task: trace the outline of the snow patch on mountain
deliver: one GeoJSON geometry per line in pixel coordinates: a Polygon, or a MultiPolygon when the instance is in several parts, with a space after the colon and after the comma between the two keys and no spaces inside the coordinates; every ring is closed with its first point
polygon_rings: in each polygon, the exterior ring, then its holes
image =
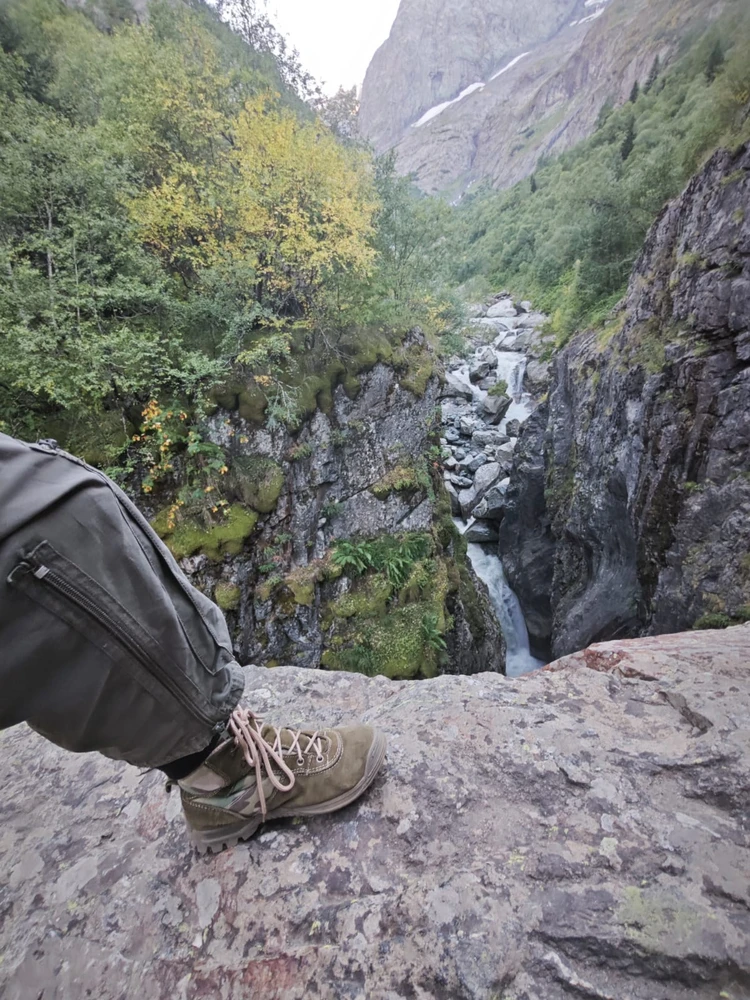
{"type": "Polygon", "coordinates": [[[444,102],[430,109],[417,121],[411,127],[418,128],[424,125],[439,115],[449,107],[461,101],[466,97],[473,93],[484,88],[487,85],[482,81],[471,84],[466,88],[455,98],[449,101],[444,102]]]}
{"type": "Polygon", "coordinates": [[[570,22],[570,26],[573,27],[594,21],[604,13],[605,7],[601,5],[594,13],[581,19],[570,22]]]}
{"type": "Polygon", "coordinates": [[[530,54],[529,52],[525,52],[512,59],[507,65],[497,72],[490,78],[490,82],[496,79],[514,67],[521,59],[530,54]]]}

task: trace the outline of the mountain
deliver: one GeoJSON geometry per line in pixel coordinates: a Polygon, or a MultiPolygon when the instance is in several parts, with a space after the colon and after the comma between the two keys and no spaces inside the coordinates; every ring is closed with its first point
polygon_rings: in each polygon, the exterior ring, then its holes
{"type": "Polygon", "coordinates": [[[400,172],[414,175],[420,187],[427,192],[448,191],[458,194],[484,178],[497,188],[505,188],[532,174],[540,158],[566,150],[593,132],[603,106],[626,102],[636,82],[646,83],[657,58],[663,67],[676,55],[689,32],[698,37],[732,3],[703,0],[536,0],[524,5],[512,0],[465,0],[451,5],[444,0],[403,0],[389,38],[373,57],[362,90],[360,128],[379,153],[395,147],[400,172]]]}

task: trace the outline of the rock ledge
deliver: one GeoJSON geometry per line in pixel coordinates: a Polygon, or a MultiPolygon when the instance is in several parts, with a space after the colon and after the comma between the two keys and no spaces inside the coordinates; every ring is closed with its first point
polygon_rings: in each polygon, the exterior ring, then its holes
{"type": "Polygon", "coordinates": [[[706,632],[598,645],[517,681],[490,674],[402,683],[293,668],[249,668],[248,702],[273,720],[334,722],[361,716],[386,729],[390,740],[388,764],[366,799],[333,818],[276,824],[249,844],[215,857],[199,858],[187,846],[176,796],[165,796],[160,778],[98,757],[66,755],[23,728],[0,734],[3,798],[0,807],[0,995],[7,1000],[67,1000],[89,996],[102,1000],[361,998],[560,1000],[573,996],[614,1000],[747,997],[750,983],[750,900],[747,814],[750,795],[750,676],[747,665],[750,625],[718,633],[706,632]]]}

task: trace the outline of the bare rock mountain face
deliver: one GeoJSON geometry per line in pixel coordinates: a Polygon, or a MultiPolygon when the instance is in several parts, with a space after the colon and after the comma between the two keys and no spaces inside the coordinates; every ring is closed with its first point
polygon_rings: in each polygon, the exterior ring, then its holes
{"type": "Polygon", "coordinates": [[[532,4],[511,0],[402,0],[390,37],[376,53],[368,70],[362,93],[361,122],[365,134],[372,139],[379,153],[396,144],[411,125],[430,109],[453,98],[471,84],[487,78],[520,50],[544,41],[571,18],[581,0],[536,0],[532,4]]]}
{"type": "Polygon", "coordinates": [[[533,173],[540,157],[564,151],[592,133],[605,102],[624,103],[636,81],[645,82],[657,56],[667,65],[688,30],[701,30],[726,4],[700,0],[519,0],[459,0],[403,0],[390,36],[373,58],[363,86],[360,118],[361,130],[379,152],[396,147],[399,171],[414,174],[422,190],[461,192],[481,179],[498,188],[507,187],[533,173]]]}
{"type": "Polygon", "coordinates": [[[603,638],[685,630],[709,614],[718,624],[746,620],[750,614],[750,197],[750,147],[717,153],[653,226],[634,270],[627,296],[607,329],[577,336],[556,358],[549,399],[523,428],[499,539],[506,571],[526,613],[533,641],[559,657],[603,638]]]}
{"type": "Polygon", "coordinates": [[[0,994],[7,1000],[95,998],[99,1000],[247,1000],[499,1000],[709,1000],[746,998],[750,979],[750,859],[748,833],[750,676],[746,665],[750,626],[727,630],[612,643],[586,650],[534,675],[512,681],[495,674],[407,682],[290,668],[248,668],[247,702],[277,722],[336,722],[363,717],[384,729],[390,742],[386,766],[366,797],[336,816],[272,824],[250,843],[218,856],[197,857],[189,847],[177,797],[164,793],[163,778],[93,755],[68,755],[22,727],[0,734],[0,936],[0,994]]]}

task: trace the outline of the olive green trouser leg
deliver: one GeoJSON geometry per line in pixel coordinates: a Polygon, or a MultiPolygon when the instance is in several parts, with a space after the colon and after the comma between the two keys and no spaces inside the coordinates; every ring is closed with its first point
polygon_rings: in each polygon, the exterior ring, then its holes
{"type": "Polygon", "coordinates": [[[107,478],[50,445],[26,445],[0,433],[0,729],[25,721],[56,744],[77,752],[96,750],[140,766],[157,767],[205,748],[238,703],[244,686],[243,672],[234,659],[227,627],[219,608],[191,586],[169,552],[126,496],[107,478]]]}

